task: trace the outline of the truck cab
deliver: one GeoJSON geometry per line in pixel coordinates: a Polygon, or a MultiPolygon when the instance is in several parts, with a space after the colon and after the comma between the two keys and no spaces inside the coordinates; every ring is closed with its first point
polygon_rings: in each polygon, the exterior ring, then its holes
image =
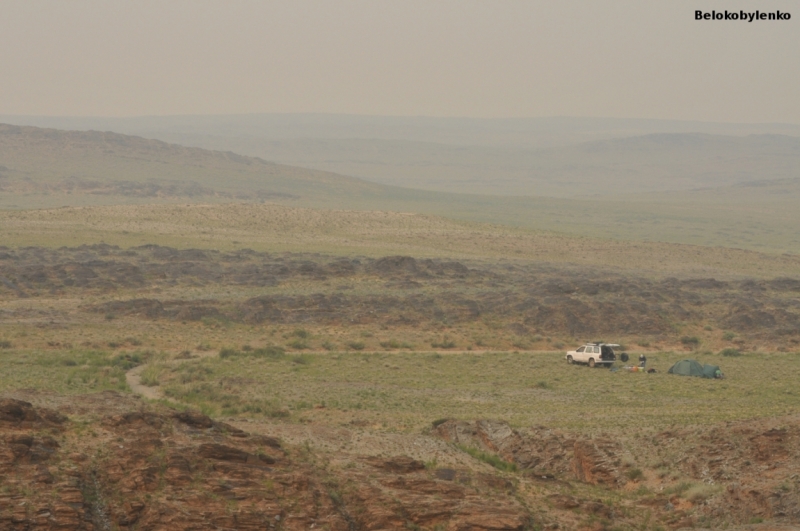
{"type": "Polygon", "coordinates": [[[597,365],[610,366],[615,362],[617,357],[614,348],[620,348],[619,344],[593,343],[587,343],[580,347],[566,353],[565,358],[569,364],[580,363],[593,367],[597,365]]]}

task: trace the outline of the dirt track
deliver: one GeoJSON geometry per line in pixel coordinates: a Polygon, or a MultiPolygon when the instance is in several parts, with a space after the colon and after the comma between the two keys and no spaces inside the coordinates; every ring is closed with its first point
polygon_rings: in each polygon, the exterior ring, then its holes
{"type": "Polygon", "coordinates": [[[141,373],[146,367],[146,365],[141,365],[130,370],[126,374],[126,381],[132,392],[148,399],[156,400],[161,398],[161,394],[156,387],[144,386],[140,381],[141,373]]]}

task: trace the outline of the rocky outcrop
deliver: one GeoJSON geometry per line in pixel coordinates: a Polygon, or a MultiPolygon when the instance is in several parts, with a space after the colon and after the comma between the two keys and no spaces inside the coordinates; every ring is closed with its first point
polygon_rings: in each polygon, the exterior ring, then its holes
{"type": "Polygon", "coordinates": [[[523,431],[513,429],[506,422],[495,420],[481,420],[470,422],[449,420],[435,427],[434,432],[444,440],[497,454],[502,458],[535,475],[546,477],[552,473],[570,477],[589,484],[615,486],[621,481],[619,462],[624,449],[618,442],[605,439],[577,439],[566,434],[543,428],[534,428],[523,431]]]}
{"type": "Polygon", "coordinates": [[[750,440],[752,446],[755,459],[762,462],[771,461],[786,457],[788,452],[787,447],[788,440],[791,436],[786,428],[773,428],[753,436],[750,440]]]}
{"type": "Polygon", "coordinates": [[[424,470],[425,466],[422,462],[411,458],[407,456],[398,456],[386,459],[377,457],[368,457],[363,460],[374,467],[399,474],[404,474],[424,470]]]}
{"type": "Polygon", "coordinates": [[[335,531],[358,529],[440,528],[450,530],[522,530],[530,521],[529,512],[512,496],[513,484],[489,474],[474,475],[465,470],[441,477],[418,460],[404,455],[364,458],[356,467],[330,468],[306,448],[287,448],[278,438],[264,434],[251,434],[193,411],[171,412],[145,407],[118,393],[99,393],[96,400],[82,399],[83,405],[93,404],[108,412],[88,428],[84,423],[72,424],[55,411],[11,399],[0,401],[0,475],[4,484],[0,497],[0,529],[92,531],[100,529],[194,531],[283,529],[287,530],[328,529],[335,531]]]}
{"type": "MultiPolygon", "coordinates": [[[[176,412],[143,405],[127,395],[111,392],[58,399],[64,408],[80,412],[81,422],[69,422],[57,411],[32,405],[45,402],[29,390],[15,395],[32,401],[0,400],[4,417],[0,424],[0,530],[145,530],[208,531],[222,529],[329,529],[333,531],[396,529],[490,530],[559,529],[639,528],[645,520],[663,529],[712,524],[739,530],[736,526],[761,519],[790,527],[800,522],[796,469],[800,458],[800,416],[676,429],[633,436],[620,442],[607,436],[576,436],[539,427],[518,430],[498,420],[439,422],[432,432],[441,439],[498,454],[522,467],[519,473],[498,472],[452,447],[446,450],[449,463],[442,468],[414,453],[425,437],[417,435],[414,444],[405,447],[416,457],[389,451],[399,440],[368,457],[283,443],[268,430],[279,429],[287,438],[304,430],[325,432],[327,427],[258,423],[268,433],[252,434],[194,411],[176,412]],[[666,460],[656,465],[680,474],[678,480],[636,464],[626,446],[655,450],[666,460]],[[636,485],[625,485],[627,479],[647,487],[640,497],[636,485]],[[577,480],[597,487],[577,486],[577,480]]],[[[447,446],[436,440],[429,449],[439,453],[447,446]]],[[[356,435],[337,427],[336,438],[356,435]]]]}
{"type": "Polygon", "coordinates": [[[574,457],[572,469],[574,477],[581,481],[595,485],[614,486],[620,482],[621,476],[619,466],[620,456],[622,449],[620,443],[607,439],[598,438],[594,439],[585,439],[574,441],[574,457]]]}
{"type": "MultiPolygon", "coordinates": [[[[84,306],[82,310],[111,318],[129,316],[133,318],[190,321],[215,319],[257,324],[262,322],[332,324],[339,322],[415,326],[421,322],[474,323],[485,316],[495,319],[520,336],[569,334],[583,336],[657,335],[667,337],[676,334],[671,323],[696,319],[749,337],[792,342],[800,333],[800,313],[794,299],[800,279],[782,277],[769,280],[718,281],[712,278],[654,280],[650,278],[616,275],[576,266],[568,269],[539,265],[509,267],[488,262],[465,263],[400,256],[357,259],[297,254],[273,255],[246,250],[225,252],[146,245],[129,249],[100,244],[54,249],[31,247],[0,250],[0,294],[16,297],[29,297],[41,294],[105,294],[132,289],[155,293],[166,288],[206,286],[272,286],[299,279],[310,284],[306,295],[259,295],[234,301],[229,299],[185,300],[146,298],[104,301],[84,306]],[[379,295],[364,295],[329,286],[330,279],[379,280],[389,290],[379,295]],[[470,290],[464,290],[463,279],[469,279],[470,290]],[[604,312],[591,311],[600,304],[604,312]]],[[[40,320],[65,319],[65,314],[50,309],[40,320]]],[[[33,310],[18,307],[7,315],[18,318],[33,310]]]]}
{"type": "Polygon", "coordinates": [[[175,419],[189,426],[200,429],[206,429],[214,427],[214,422],[207,416],[198,412],[187,410],[174,414],[175,419]]]}
{"type": "Polygon", "coordinates": [[[230,446],[216,443],[204,443],[199,446],[197,451],[198,455],[204,458],[258,466],[270,465],[275,463],[276,459],[270,456],[262,454],[256,455],[247,452],[230,446]]]}
{"type": "Polygon", "coordinates": [[[457,444],[476,448],[496,454],[505,460],[514,463],[521,469],[541,475],[554,474],[565,474],[570,471],[574,439],[567,434],[554,430],[543,428],[533,428],[523,431],[515,430],[503,421],[485,419],[471,422],[449,420],[434,427],[434,433],[445,440],[457,444]]]}
{"type": "Polygon", "coordinates": [[[42,428],[57,428],[61,427],[67,418],[55,411],[45,408],[34,408],[30,403],[23,401],[10,398],[0,399],[0,427],[6,428],[11,427],[23,429],[42,428]]]}

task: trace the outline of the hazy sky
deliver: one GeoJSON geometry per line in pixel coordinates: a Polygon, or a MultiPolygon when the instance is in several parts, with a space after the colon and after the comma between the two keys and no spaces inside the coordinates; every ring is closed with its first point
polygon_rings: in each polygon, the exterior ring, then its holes
{"type": "Polygon", "coordinates": [[[596,116],[759,122],[767,121],[800,122],[800,3],[793,1],[747,0],[484,0],[67,0],[3,0],[0,4],[0,114],[128,116],[139,115],[299,112],[485,117],[596,116]],[[694,10],[788,10],[794,18],[781,22],[695,21],[694,10]]]}

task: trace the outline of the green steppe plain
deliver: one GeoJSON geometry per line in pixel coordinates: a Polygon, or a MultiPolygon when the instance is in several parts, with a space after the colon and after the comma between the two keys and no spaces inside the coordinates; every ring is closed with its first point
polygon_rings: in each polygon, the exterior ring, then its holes
{"type": "Polygon", "coordinates": [[[4,392],[19,388],[35,388],[68,394],[112,390],[127,391],[123,371],[133,362],[146,362],[142,379],[160,392],[173,407],[193,406],[215,416],[284,419],[291,422],[321,421],[345,424],[356,423],[384,431],[419,432],[440,418],[499,418],[519,427],[544,426],[586,433],[610,432],[623,433],[792,414],[798,411],[800,395],[795,384],[800,376],[800,353],[750,353],[731,358],[709,353],[658,352],[648,354],[648,366],[658,369],[654,374],[628,372],[617,362],[618,371],[567,365],[561,352],[357,352],[304,353],[260,356],[257,351],[240,351],[223,359],[215,353],[199,359],[177,360],[166,354],[139,352],[126,355],[80,350],[49,352],[6,349],[0,352],[0,360],[5,368],[0,377],[0,389],[4,392]],[[666,374],[671,364],[686,357],[721,366],[727,377],[721,381],[666,374]]]}

